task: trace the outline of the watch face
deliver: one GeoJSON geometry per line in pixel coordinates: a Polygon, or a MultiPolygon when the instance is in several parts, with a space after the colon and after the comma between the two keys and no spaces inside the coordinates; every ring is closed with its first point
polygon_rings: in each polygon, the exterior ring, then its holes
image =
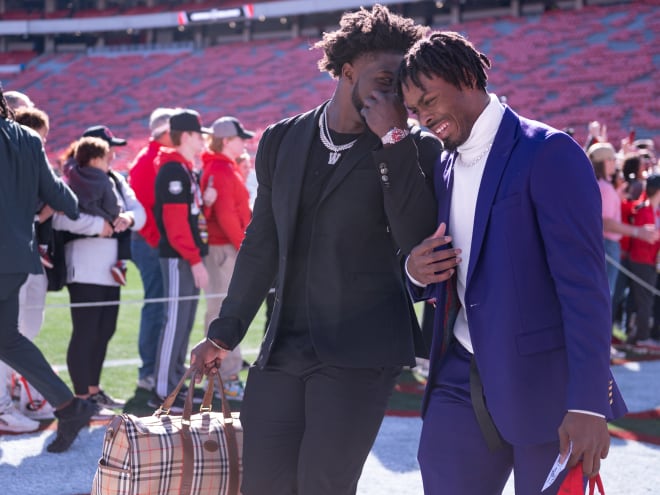
{"type": "Polygon", "coordinates": [[[409,133],[408,131],[395,127],[390,130],[382,139],[383,144],[394,144],[400,141],[406,137],[409,133]]]}

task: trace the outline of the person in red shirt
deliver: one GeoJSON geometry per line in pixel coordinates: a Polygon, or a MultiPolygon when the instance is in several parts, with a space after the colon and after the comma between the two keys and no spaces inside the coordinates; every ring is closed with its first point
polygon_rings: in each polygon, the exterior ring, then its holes
{"type": "MultiPolygon", "coordinates": [[[[238,158],[245,152],[245,141],[255,136],[254,132],[245,130],[242,124],[235,117],[221,117],[212,124],[213,133],[207,151],[202,153],[203,166],[201,184],[202,190],[206,192],[211,188],[215,189],[215,200],[210,202],[206,193],[204,213],[207,219],[209,254],[205,261],[209,276],[209,288],[206,294],[207,309],[205,319],[205,328],[208,328],[212,320],[218,316],[233,273],[238,251],[251,218],[251,212],[249,204],[249,193],[237,162],[238,158]]],[[[220,372],[226,393],[231,400],[243,400],[243,386],[238,377],[242,364],[242,354],[238,345],[222,361],[220,372]]]]}
{"type": "MultiPolygon", "coordinates": [[[[649,286],[654,288],[656,284],[658,259],[658,252],[660,248],[660,241],[649,243],[634,236],[630,243],[630,263],[632,273],[642,280],[649,286]]],[[[653,311],[654,295],[649,288],[633,281],[631,291],[637,309],[636,330],[628,338],[628,343],[647,345],[660,345],[660,343],[650,339],[650,321],[653,311]]],[[[660,187],[660,175],[652,175],[646,178],[646,192],[647,200],[639,204],[635,209],[633,224],[637,230],[649,225],[657,227],[659,223],[660,187]]]]}
{"type": "MultiPolygon", "coordinates": [[[[150,135],[149,143],[138,153],[129,169],[129,182],[146,213],[146,223],[140,231],[132,233],[131,244],[132,259],[139,270],[143,285],[145,299],[161,299],[164,295],[163,282],[159,260],[158,245],[160,236],[153,212],[155,201],[155,185],[157,170],[154,162],[161,147],[172,147],[172,142],[170,137],[169,118],[176,111],[171,108],[156,108],[151,114],[149,121],[150,135]]],[[[138,340],[138,349],[142,364],[138,371],[138,387],[151,391],[155,385],[154,375],[159,338],[166,319],[166,306],[163,302],[147,303],[142,306],[138,340]]]]}
{"type": "MultiPolygon", "coordinates": [[[[167,320],[162,332],[157,355],[155,395],[148,403],[150,407],[159,407],[183,377],[186,368],[185,363],[189,338],[194,323],[200,289],[207,290],[208,274],[203,261],[208,252],[206,227],[202,211],[203,206],[201,192],[193,167],[193,161],[204,148],[203,134],[211,133],[210,129],[202,127],[199,114],[194,110],[180,109],[170,117],[170,135],[174,148],[164,148],[159,151],[156,161],[158,172],[156,176],[154,214],[160,235],[159,254],[165,292],[169,299],[167,303],[167,320]]],[[[171,411],[182,412],[183,399],[178,397],[171,411]]]]}

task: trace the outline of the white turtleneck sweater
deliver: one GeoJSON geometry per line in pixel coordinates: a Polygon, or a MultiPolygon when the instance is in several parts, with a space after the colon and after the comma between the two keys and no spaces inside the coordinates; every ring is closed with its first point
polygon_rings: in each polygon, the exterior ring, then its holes
{"type": "Polygon", "coordinates": [[[467,140],[457,148],[458,155],[454,163],[453,174],[453,185],[449,223],[449,234],[452,238],[452,243],[455,248],[460,248],[462,261],[457,267],[457,293],[462,306],[458,314],[454,327],[454,334],[457,340],[468,350],[473,354],[473,349],[469,332],[469,325],[465,309],[465,297],[468,269],[470,260],[475,212],[481,181],[490,149],[504,114],[504,108],[495,94],[490,94],[490,102],[477,119],[474,124],[467,140]]]}

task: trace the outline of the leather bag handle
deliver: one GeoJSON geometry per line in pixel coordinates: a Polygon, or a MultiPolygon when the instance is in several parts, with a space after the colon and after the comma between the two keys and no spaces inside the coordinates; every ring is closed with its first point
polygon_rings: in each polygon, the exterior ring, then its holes
{"type": "MultiPolygon", "coordinates": [[[[191,495],[193,486],[194,448],[190,431],[191,419],[193,407],[194,386],[199,372],[191,367],[186,372],[175,388],[167,397],[154,415],[169,415],[171,407],[185,382],[190,378],[190,385],[186,394],[182,416],[180,434],[182,439],[183,453],[182,481],[180,489],[180,495],[191,495]]],[[[231,409],[225,393],[221,377],[217,373],[213,375],[217,380],[221,398],[224,430],[226,439],[229,469],[228,491],[229,495],[239,495],[239,488],[240,466],[238,450],[238,444],[231,409]]],[[[199,413],[211,412],[214,386],[215,379],[209,377],[199,413]]]]}

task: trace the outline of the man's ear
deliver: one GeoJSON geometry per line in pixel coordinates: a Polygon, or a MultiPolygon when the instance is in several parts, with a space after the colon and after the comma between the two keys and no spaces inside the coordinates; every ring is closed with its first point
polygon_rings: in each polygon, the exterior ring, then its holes
{"type": "Polygon", "coordinates": [[[354,83],[355,72],[354,67],[352,64],[347,62],[343,64],[341,73],[341,77],[345,79],[352,84],[354,83]]]}

